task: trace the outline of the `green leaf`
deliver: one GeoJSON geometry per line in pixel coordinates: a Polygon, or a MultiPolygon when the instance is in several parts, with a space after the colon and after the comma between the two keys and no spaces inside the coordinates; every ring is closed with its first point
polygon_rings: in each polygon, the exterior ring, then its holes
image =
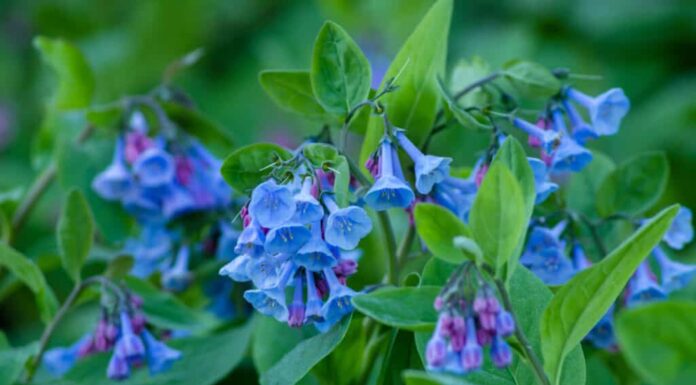
{"type": "Polygon", "coordinates": [[[93,73],[88,63],[78,48],[63,39],[55,39],[39,36],[34,39],[33,43],[35,47],[41,54],[42,58],[58,75],[58,88],[52,100],[53,107],[59,110],[85,108],[91,103],[95,85],[93,73]]]}
{"type": "Polygon", "coordinates": [[[621,312],[617,320],[616,331],[621,350],[634,370],[648,383],[658,385],[674,385],[691,383],[696,377],[696,303],[683,301],[668,301],[650,304],[621,312]]]}
{"type": "Polygon", "coordinates": [[[458,236],[470,237],[471,235],[469,228],[451,212],[443,207],[438,205],[427,203],[419,203],[415,206],[414,213],[415,223],[418,234],[425,243],[428,248],[436,257],[452,263],[460,263],[468,259],[474,260],[475,256],[465,252],[454,245],[454,238],[458,236]]]}
{"type": "Polygon", "coordinates": [[[596,201],[598,191],[603,181],[616,167],[613,161],[607,156],[597,151],[593,151],[593,158],[590,164],[578,173],[573,173],[565,191],[565,195],[567,206],[575,211],[582,213],[592,218],[597,218],[596,201]]]}
{"type": "Polygon", "coordinates": [[[382,365],[377,383],[381,385],[400,385],[403,383],[401,373],[412,366],[414,362],[418,365],[420,359],[417,351],[414,345],[414,340],[413,333],[405,330],[393,329],[391,335],[389,346],[382,362],[382,365]]]}
{"type": "Polygon", "coordinates": [[[597,209],[600,215],[605,217],[617,213],[633,216],[641,213],[651,208],[657,201],[665,190],[668,181],[669,167],[667,159],[662,152],[652,152],[637,156],[623,163],[604,179],[597,194],[597,209]]]}
{"type": "Polygon", "coordinates": [[[58,303],[53,292],[46,282],[45,278],[40,269],[34,262],[26,257],[3,242],[0,242],[0,265],[5,267],[22,282],[27,285],[34,294],[40,312],[41,318],[44,323],[48,323],[53,317],[58,307],[58,303]]]}
{"type": "Polygon", "coordinates": [[[515,382],[506,379],[489,377],[485,375],[481,375],[481,371],[475,374],[476,378],[472,378],[471,376],[459,376],[443,373],[430,373],[422,371],[412,370],[408,370],[403,373],[403,377],[406,385],[515,385],[515,382]]]}
{"type": "MultiPolygon", "coordinates": [[[[491,69],[489,64],[484,61],[481,57],[475,56],[468,60],[460,59],[454,67],[452,72],[448,90],[453,94],[461,91],[473,83],[491,74],[491,69]]],[[[456,104],[462,107],[483,106],[490,104],[493,100],[491,94],[483,87],[478,87],[458,99],[456,104]]]]}
{"type": "Polygon", "coordinates": [[[315,167],[319,168],[330,169],[334,171],[336,175],[336,180],[334,186],[334,192],[336,195],[336,200],[339,206],[344,207],[348,205],[349,197],[350,171],[348,162],[345,156],[339,154],[335,147],[327,144],[319,143],[314,143],[303,146],[303,154],[315,167]]]}
{"type": "Polygon", "coordinates": [[[312,90],[318,101],[325,109],[331,112],[346,116],[353,106],[366,99],[370,90],[371,76],[371,70],[369,62],[358,46],[343,28],[333,22],[327,21],[322,27],[315,41],[312,57],[312,63],[310,75],[312,90]]]}
{"type": "Polygon", "coordinates": [[[303,341],[298,344],[271,368],[262,374],[259,381],[261,385],[278,385],[295,384],[305,376],[318,362],[331,353],[336,346],[342,341],[348,329],[351,320],[350,316],[345,318],[326,333],[319,334],[303,341]]]}
{"type": "Polygon", "coordinates": [[[80,280],[80,272],[92,246],[94,234],[94,220],[89,206],[84,196],[79,190],[73,189],[68,194],[60,217],[57,226],[57,240],[60,257],[63,267],[71,278],[76,282],[80,280]]]}
{"type": "Polygon", "coordinates": [[[108,278],[112,280],[119,280],[123,278],[128,275],[132,268],[134,264],[134,257],[127,255],[120,255],[110,261],[104,274],[108,278]]]}
{"type": "Polygon", "coordinates": [[[338,157],[336,163],[332,167],[335,171],[335,177],[334,190],[337,204],[341,207],[347,206],[349,202],[350,171],[348,162],[344,155],[338,157]]]}
{"type": "Polygon", "coordinates": [[[340,155],[338,151],[334,146],[323,143],[310,143],[302,147],[303,155],[317,168],[323,168],[327,163],[330,164],[336,162],[340,155]]]}
{"type": "Polygon", "coordinates": [[[87,121],[96,127],[116,129],[123,118],[124,112],[124,105],[121,103],[112,103],[110,104],[93,106],[86,111],[86,117],[87,121]]]}
{"type": "Polygon", "coordinates": [[[287,324],[279,322],[273,318],[256,314],[254,317],[254,327],[252,345],[252,356],[255,368],[260,373],[265,372],[272,367],[298,344],[304,340],[312,337],[317,334],[313,326],[299,329],[289,328],[287,324]]]}
{"type": "Polygon", "coordinates": [[[437,314],[433,308],[434,301],[441,288],[432,286],[423,287],[388,287],[366,294],[356,295],[352,300],[353,304],[357,310],[383,324],[401,329],[412,330],[430,330],[437,321],[437,314]]]}
{"type": "Polygon", "coordinates": [[[639,265],[659,242],[671,223],[678,210],[678,205],[674,205],[661,212],[651,219],[602,261],[576,275],[557,292],[541,318],[542,348],[546,371],[554,384],[560,384],[563,360],[572,347],[578,344],[607,311],[622,291],[628,281],[639,265]]]}
{"type": "Polygon", "coordinates": [[[515,177],[503,162],[494,162],[486,174],[477,194],[470,213],[470,225],[474,239],[483,251],[485,261],[496,268],[499,273],[508,262],[518,259],[514,254],[526,232],[527,219],[526,208],[521,188],[515,177]]]}
{"type": "Polygon", "coordinates": [[[230,131],[210,119],[198,110],[188,107],[178,103],[163,101],[158,101],[168,116],[179,128],[202,141],[207,147],[217,150],[216,152],[229,150],[233,145],[233,141],[230,135],[230,131]]]}
{"type": "Polygon", "coordinates": [[[443,286],[457,267],[456,265],[437,258],[431,258],[426,263],[423,269],[421,281],[421,285],[426,286],[443,286]]]}
{"type": "MultiPolygon", "coordinates": [[[[117,383],[127,385],[212,385],[217,383],[229,374],[243,359],[249,343],[252,327],[248,324],[216,334],[203,337],[194,337],[170,340],[166,344],[182,352],[182,359],[174,363],[170,369],[156,375],[151,375],[146,368],[133,368],[131,377],[117,383]]],[[[80,384],[101,385],[113,385],[114,381],[104,376],[111,353],[93,355],[79,361],[73,369],[65,375],[63,379],[46,383],[53,385],[76,385],[80,384]]]]}
{"type": "Polygon", "coordinates": [[[36,352],[38,345],[36,342],[22,347],[12,348],[7,348],[0,350],[0,385],[9,385],[16,384],[19,378],[22,373],[29,358],[36,352]]]}
{"type": "Polygon", "coordinates": [[[562,85],[560,81],[545,67],[537,63],[522,61],[512,61],[503,66],[505,78],[523,95],[527,97],[548,98],[558,93],[562,85]]]}
{"type": "Polygon", "coordinates": [[[455,118],[463,127],[474,130],[489,130],[493,127],[488,117],[475,110],[468,110],[462,107],[455,99],[446,88],[442,81],[438,79],[438,87],[441,94],[447,104],[449,110],[455,118]]]}
{"type": "Polygon", "coordinates": [[[266,167],[279,160],[288,160],[292,155],[284,148],[274,144],[266,143],[256,143],[238,149],[231,154],[225,159],[221,169],[221,173],[229,185],[239,192],[244,193],[248,192],[260,183],[268,176],[271,170],[266,167]]]}
{"type": "Polygon", "coordinates": [[[334,120],[318,102],[314,96],[310,78],[310,73],[307,71],[292,71],[271,70],[267,71],[262,71],[259,75],[259,81],[263,88],[273,101],[281,108],[287,111],[292,112],[313,120],[326,121],[334,120]]]}
{"type": "MultiPolygon", "coordinates": [[[[386,95],[380,100],[386,107],[386,112],[392,124],[406,130],[409,138],[417,145],[421,145],[431,131],[438,108],[439,102],[438,76],[442,77],[444,73],[447,51],[448,35],[453,5],[453,0],[437,0],[404,44],[384,76],[383,86],[390,79],[397,77],[395,84],[399,87],[396,91],[386,95]]],[[[371,116],[360,158],[362,164],[377,147],[384,131],[383,120],[378,116],[371,116]]]]}

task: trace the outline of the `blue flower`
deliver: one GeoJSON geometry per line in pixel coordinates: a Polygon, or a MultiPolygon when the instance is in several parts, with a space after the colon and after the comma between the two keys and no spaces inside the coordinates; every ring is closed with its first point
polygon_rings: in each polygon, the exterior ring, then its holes
{"type": "Polygon", "coordinates": [[[242,282],[248,281],[251,279],[248,273],[250,263],[252,263],[252,258],[247,255],[240,255],[235,258],[222,267],[219,271],[219,275],[227,276],[235,281],[242,282]]]}
{"type": "Polygon", "coordinates": [[[476,326],[473,317],[467,317],[466,328],[467,335],[466,339],[466,343],[461,353],[461,361],[463,369],[468,372],[469,371],[475,370],[481,367],[483,363],[483,348],[479,345],[476,333],[476,326]]]}
{"type": "Polygon", "coordinates": [[[433,192],[433,198],[436,203],[443,206],[452,212],[463,221],[467,221],[468,214],[473,204],[478,189],[474,180],[475,175],[473,173],[471,178],[465,179],[450,177],[445,178],[442,182],[435,185],[433,192]]]}
{"type": "Polygon", "coordinates": [[[386,210],[393,207],[404,208],[409,206],[415,198],[414,193],[404,180],[395,175],[395,161],[398,162],[393,145],[387,138],[382,140],[379,159],[380,165],[380,173],[375,182],[363,198],[367,205],[378,211],[386,210]]]}
{"type": "Polygon", "coordinates": [[[175,170],[175,164],[172,156],[160,147],[156,146],[145,150],[136,160],[133,165],[133,170],[139,184],[147,188],[156,188],[165,186],[169,184],[174,180],[175,170]]]}
{"type": "Polygon", "coordinates": [[[570,260],[563,254],[562,250],[555,248],[543,249],[539,254],[524,254],[521,260],[522,264],[533,272],[547,285],[561,285],[568,281],[574,275],[575,271],[570,260]]]}
{"type": "Polygon", "coordinates": [[[559,137],[558,133],[552,130],[546,130],[539,127],[531,123],[524,120],[517,118],[513,118],[513,125],[522,130],[530,136],[535,138],[540,141],[542,147],[546,152],[550,152],[554,144],[555,144],[559,137]]]}
{"type": "Polygon", "coordinates": [[[568,136],[563,136],[558,147],[554,151],[552,156],[551,169],[552,172],[566,172],[571,171],[576,172],[580,171],[592,161],[592,153],[588,150],[578,144],[575,140],[568,136]]]}
{"type": "Polygon", "coordinates": [[[254,219],[262,226],[268,228],[272,228],[280,225],[288,221],[294,214],[296,207],[296,203],[290,188],[286,185],[278,185],[273,179],[269,179],[256,187],[252,193],[251,201],[249,205],[249,212],[254,219]]]}
{"type": "Polygon", "coordinates": [[[579,242],[575,242],[573,246],[572,253],[572,260],[574,269],[578,272],[586,269],[590,267],[592,263],[586,255],[582,246],[579,242]]]}
{"type": "MultiPolygon", "coordinates": [[[[416,189],[422,194],[429,194],[435,184],[440,182],[449,176],[450,166],[452,159],[448,158],[429,155],[424,155],[408,138],[403,130],[397,130],[395,135],[400,146],[404,149],[414,162],[415,166],[416,184],[416,189]]],[[[394,158],[394,163],[398,160],[394,158]]]]}
{"type": "Polygon", "coordinates": [[[591,330],[584,339],[590,342],[596,347],[602,349],[612,349],[616,347],[616,340],[614,330],[614,306],[612,305],[605,315],[600,320],[591,330]]]}
{"type": "Polygon", "coordinates": [[[161,222],[164,220],[161,207],[161,192],[149,191],[143,188],[139,185],[134,185],[125,196],[122,201],[123,206],[125,210],[135,216],[139,222],[161,222]]]}
{"type": "Polygon", "coordinates": [[[496,316],[496,333],[501,336],[506,337],[512,334],[515,330],[515,322],[513,317],[511,313],[505,310],[501,310],[496,316]]]}
{"type": "Polygon", "coordinates": [[[130,375],[130,368],[126,358],[115,352],[111,357],[107,369],[107,378],[114,380],[122,380],[128,378],[130,375]]]}
{"type": "Polygon", "coordinates": [[[81,349],[92,341],[92,336],[88,333],[70,347],[60,347],[47,350],[43,356],[42,363],[50,373],[56,376],[61,376],[69,371],[75,364],[79,358],[81,349]]]}
{"type": "Polygon", "coordinates": [[[558,190],[558,184],[549,181],[546,164],[539,159],[529,157],[528,161],[534,175],[536,195],[535,203],[539,204],[543,202],[554,192],[558,190]]]}
{"type": "Polygon", "coordinates": [[[571,103],[567,100],[563,100],[563,106],[570,120],[571,124],[573,138],[580,144],[583,145],[589,140],[598,138],[599,135],[595,132],[593,127],[585,122],[579,113],[571,103]]]}
{"type": "Polygon", "coordinates": [[[138,239],[128,239],[125,244],[124,252],[131,254],[134,259],[134,266],[131,273],[138,277],[146,277],[152,274],[166,258],[170,256],[172,251],[172,236],[161,223],[145,223],[142,227],[138,239]]]}
{"type": "Polygon", "coordinates": [[[141,335],[145,343],[147,353],[146,356],[147,365],[151,374],[155,374],[160,373],[169,369],[175,361],[179,360],[182,356],[181,352],[171,348],[159,341],[146,330],[144,330],[141,335]]]}
{"type": "MultiPolygon", "coordinates": [[[[230,299],[232,293],[235,285],[230,280],[223,277],[218,277],[204,283],[204,292],[211,300],[205,308],[221,320],[230,320],[238,313],[234,303],[230,299]]],[[[249,258],[247,255],[243,257],[249,258]]]]}
{"type": "Polygon", "coordinates": [[[320,322],[324,320],[324,316],[322,312],[323,303],[317,290],[313,272],[309,270],[305,270],[307,289],[307,300],[305,308],[305,320],[307,321],[320,322]]]}
{"type": "Polygon", "coordinates": [[[188,286],[191,280],[191,274],[188,268],[190,253],[189,245],[182,245],[179,249],[173,265],[168,269],[162,272],[161,280],[162,285],[165,289],[177,292],[185,290],[188,286]]]}
{"type": "Polygon", "coordinates": [[[320,203],[311,195],[312,180],[308,178],[303,181],[301,192],[295,195],[296,209],[295,213],[291,220],[293,222],[303,224],[309,224],[321,220],[324,215],[324,211],[320,203]]]}
{"type": "Polygon", "coordinates": [[[628,307],[632,307],[653,301],[666,298],[666,293],[658,284],[647,263],[643,261],[629,282],[627,290],[628,297],[626,302],[628,307]]]}
{"type": "Polygon", "coordinates": [[[255,258],[264,254],[265,235],[255,220],[252,220],[250,224],[241,232],[234,250],[237,255],[248,255],[255,258]]]}
{"type": "Polygon", "coordinates": [[[329,288],[329,296],[322,309],[323,317],[323,321],[316,323],[317,329],[322,332],[328,331],[332,326],[340,321],[345,315],[350,313],[353,309],[351,299],[356,293],[351,289],[341,284],[331,268],[325,268],[323,272],[329,288]]]}
{"type": "Polygon", "coordinates": [[[248,277],[251,279],[255,286],[261,289],[266,289],[276,286],[278,279],[278,262],[268,255],[267,257],[253,258],[248,262],[246,270],[248,277]]]}
{"type": "Polygon", "coordinates": [[[555,248],[562,249],[565,247],[565,243],[560,238],[567,225],[567,221],[560,221],[552,228],[548,228],[539,226],[535,226],[530,233],[526,249],[525,254],[530,253],[534,254],[548,248],[555,248]]]}
{"type": "Polygon", "coordinates": [[[171,220],[179,216],[195,210],[199,208],[189,191],[177,185],[173,184],[167,187],[166,192],[162,197],[162,213],[166,219],[171,220]]]}
{"type": "Polygon", "coordinates": [[[653,250],[653,254],[660,266],[662,287],[669,293],[687,286],[696,274],[696,265],[689,265],[676,262],[671,260],[659,246],[653,250]]]}
{"type": "Polygon", "coordinates": [[[121,329],[120,335],[116,342],[115,348],[115,354],[125,358],[128,363],[132,364],[141,362],[142,358],[144,358],[145,350],[142,340],[135,334],[133,332],[130,318],[126,311],[121,311],[120,315],[121,329]]]}
{"type": "Polygon", "coordinates": [[[297,267],[291,262],[287,262],[283,267],[283,271],[277,283],[273,288],[264,290],[260,289],[247,290],[244,294],[244,298],[258,311],[264,315],[271,316],[281,322],[286,322],[288,319],[288,309],[286,305],[286,298],[285,289],[290,278],[295,274],[297,267]]]}
{"type": "Polygon", "coordinates": [[[331,245],[347,250],[354,249],[358,244],[362,238],[369,234],[372,228],[372,223],[369,217],[362,208],[355,206],[349,206],[340,210],[331,196],[324,195],[323,201],[331,213],[326,221],[325,230],[325,241],[331,245]]]}
{"type": "Polygon", "coordinates": [[[228,223],[224,221],[220,221],[219,224],[220,235],[217,242],[216,253],[216,258],[220,260],[228,260],[232,259],[235,255],[235,250],[238,238],[240,233],[234,229],[228,223]]]}
{"type": "Polygon", "coordinates": [[[500,335],[496,335],[493,340],[490,353],[493,362],[495,366],[499,368],[503,368],[509,365],[512,361],[512,353],[510,347],[500,335]]]}
{"type": "Polygon", "coordinates": [[[679,210],[669,229],[664,236],[663,239],[670,247],[677,250],[682,249],[684,245],[692,241],[694,236],[694,230],[692,224],[692,213],[689,208],[682,206],[679,210]]]}
{"type": "Polygon", "coordinates": [[[300,327],[304,324],[305,320],[305,305],[303,299],[304,296],[303,291],[303,278],[301,274],[297,274],[295,278],[293,293],[293,300],[289,308],[288,314],[288,325],[292,327],[300,327]]]}
{"type": "Polygon", "coordinates": [[[312,271],[320,271],[325,268],[334,266],[337,261],[322,238],[320,222],[317,222],[312,225],[312,238],[293,256],[293,260],[300,266],[312,271]]]}
{"type": "Polygon", "coordinates": [[[594,131],[599,135],[612,135],[618,132],[621,121],[630,108],[630,102],[622,90],[618,88],[614,88],[594,98],[587,95],[572,88],[568,88],[567,93],[567,97],[587,109],[594,131]]]}
{"type": "Polygon", "coordinates": [[[310,240],[311,236],[310,230],[304,225],[293,223],[288,223],[272,229],[268,232],[264,245],[266,252],[273,254],[279,253],[292,254],[296,252],[310,240]]]}
{"type": "Polygon", "coordinates": [[[92,188],[101,197],[108,200],[119,200],[124,198],[129,191],[132,185],[132,177],[125,165],[123,154],[123,140],[120,136],[116,142],[113,158],[111,163],[105,170],[98,174],[92,182],[92,188]]]}

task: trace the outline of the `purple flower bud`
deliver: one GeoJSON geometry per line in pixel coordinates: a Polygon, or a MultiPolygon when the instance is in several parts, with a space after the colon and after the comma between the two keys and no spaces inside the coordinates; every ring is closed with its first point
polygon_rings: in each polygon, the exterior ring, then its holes
{"type": "Polygon", "coordinates": [[[496,318],[496,330],[497,334],[506,337],[510,335],[514,332],[515,328],[515,322],[513,317],[511,313],[505,310],[499,312],[496,318]]]}
{"type": "Polygon", "coordinates": [[[121,322],[121,334],[116,343],[115,351],[115,355],[119,355],[124,358],[130,363],[140,362],[144,356],[145,350],[142,340],[138,336],[134,334],[132,327],[130,318],[126,312],[127,311],[122,311],[120,316],[121,322]]]}
{"type": "Polygon", "coordinates": [[[434,304],[434,309],[439,312],[440,311],[441,311],[444,305],[442,297],[438,295],[435,299],[434,304]]]}
{"type": "Polygon", "coordinates": [[[437,368],[443,366],[447,353],[446,341],[435,333],[429,341],[426,348],[426,359],[429,369],[437,368]]]}
{"type": "Polygon", "coordinates": [[[107,378],[114,380],[122,380],[128,378],[130,374],[130,370],[129,365],[125,357],[120,356],[118,353],[114,353],[111,358],[108,365],[107,372],[107,378]]]}
{"type": "Polygon", "coordinates": [[[303,278],[301,274],[297,274],[295,278],[294,289],[294,297],[292,302],[289,308],[288,325],[292,327],[300,327],[304,324],[305,316],[305,306],[303,300],[303,278]]]}
{"type": "Polygon", "coordinates": [[[480,328],[476,331],[476,335],[477,341],[481,346],[485,346],[490,344],[492,342],[493,336],[493,331],[486,330],[484,329],[480,328]]]}
{"type": "Polygon", "coordinates": [[[478,314],[479,321],[482,328],[486,330],[492,331],[496,330],[496,315],[493,313],[487,312],[483,312],[478,314]]]}
{"type": "Polygon", "coordinates": [[[510,347],[500,335],[499,335],[494,338],[493,343],[491,349],[491,357],[495,366],[501,368],[508,366],[512,360],[512,353],[510,347]]]}
{"type": "Polygon", "coordinates": [[[131,323],[133,330],[134,334],[140,334],[143,330],[145,327],[147,320],[145,316],[141,313],[138,313],[131,317],[131,323]]]}
{"type": "Polygon", "coordinates": [[[483,360],[483,351],[477,340],[475,323],[473,317],[469,317],[467,320],[467,335],[466,344],[461,353],[461,362],[465,371],[475,370],[481,367],[483,360]]]}

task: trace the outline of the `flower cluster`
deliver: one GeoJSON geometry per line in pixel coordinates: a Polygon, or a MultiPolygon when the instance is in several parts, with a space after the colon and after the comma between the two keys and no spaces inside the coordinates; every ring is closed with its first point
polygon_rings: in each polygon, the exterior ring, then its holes
{"type": "Polygon", "coordinates": [[[107,368],[107,375],[109,379],[120,380],[128,378],[131,372],[131,368],[146,364],[152,375],[168,370],[175,361],[179,360],[182,356],[180,352],[169,347],[154,336],[146,327],[147,321],[144,315],[140,311],[142,300],[136,296],[128,295],[127,305],[113,311],[103,307],[101,317],[94,331],[85,335],[72,346],[50,349],[43,355],[43,362],[48,371],[55,375],[62,375],[72,368],[79,359],[95,353],[112,351],[112,355],[107,368]]]}
{"type": "Polygon", "coordinates": [[[280,184],[271,178],[260,184],[253,190],[249,204],[242,211],[244,226],[233,251],[237,256],[220,270],[220,275],[225,275],[236,281],[252,281],[255,287],[244,292],[244,298],[260,312],[296,328],[312,322],[319,331],[326,331],[352,310],[351,297],[356,293],[346,286],[346,278],[357,271],[357,262],[353,255],[358,243],[372,230],[372,223],[364,209],[355,205],[340,208],[332,192],[333,185],[331,174],[319,170],[315,173],[297,173],[292,183],[280,184]]]}
{"type": "Polygon", "coordinates": [[[426,356],[428,371],[443,371],[460,374],[477,370],[483,365],[484,355],[484,347],[490,346],[490,356],[494,365],[501,368],[509,365],[513,359],[511,349],[505,339],[515,331],[515,322],[511,313],[502,308],[490,285],[483,281],[477,270],[467,263],[451,277],[436,300],[434,306],[439,313],[436,329],[427,345],[426,356]]]}

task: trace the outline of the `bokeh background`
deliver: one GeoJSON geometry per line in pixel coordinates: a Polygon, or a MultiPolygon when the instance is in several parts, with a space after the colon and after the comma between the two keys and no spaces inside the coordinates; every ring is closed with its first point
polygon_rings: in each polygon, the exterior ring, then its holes
{"type": "MultiPolygon", "coordinates": [[[[239,145],[265,139],[291,145],[318,131],[318,127],[279,110],[263,92],[256,78],[261,69],[309,68],[313,38],[326,18],[343,25],[367,53],[377,74],[382,72],[430,4],[432,0],[304,0],[300,1],[252,0],[0,0],[0,203],[22,191],[17,186],[27,186],[36,174],[30,163],[31,139],[38,131],[54,79],[30,43],[35,36],[63,37],[76,43],[86,54],[97,76],[96,102],[108,103],[125,95],[143,93],[156,86],[167,63],[200,46],[207,52],[199,64],[177,77],[176,83],[191,95],[201,110],[228,129],[239,145]]],[[[578,82],[582,89],[594,94],[613,86],[623,87],[634,105],[618,136],[602,139],[593,145],[620,161],[647,149],[665,150],[669,159],[672,173],[663,203],[679,202],[696,209],[695,181],[696,173],[696,3],[692,0],[532,0],[512,1],[477,0],[456,2],[450,38],[449,63],[478,54],[494,68],[511,59],[519,58],[537,61],[551,67],[566,67],[579,74],[601,75],[601,79],[578,82]]],[[[25,232],[35,238],[22,240],[34,257],[54,248],[51,227],[57,214],[56,200],[47,197],[25,232]]],[[[468,134],[453,132],[440,136],[435,148],[455,155],[458,162],[464,163],[473,161],[476,140],[457,141],[452,138],[468,134]]],[[[680,257],[696,261],[696,248],[686,250],[680,257]]],[[[21,324],[9,314],[3,316],[3,323],[21,324]]],[[[7,282],[1,282],[0,291],[7,289],[7,282]]]]}

